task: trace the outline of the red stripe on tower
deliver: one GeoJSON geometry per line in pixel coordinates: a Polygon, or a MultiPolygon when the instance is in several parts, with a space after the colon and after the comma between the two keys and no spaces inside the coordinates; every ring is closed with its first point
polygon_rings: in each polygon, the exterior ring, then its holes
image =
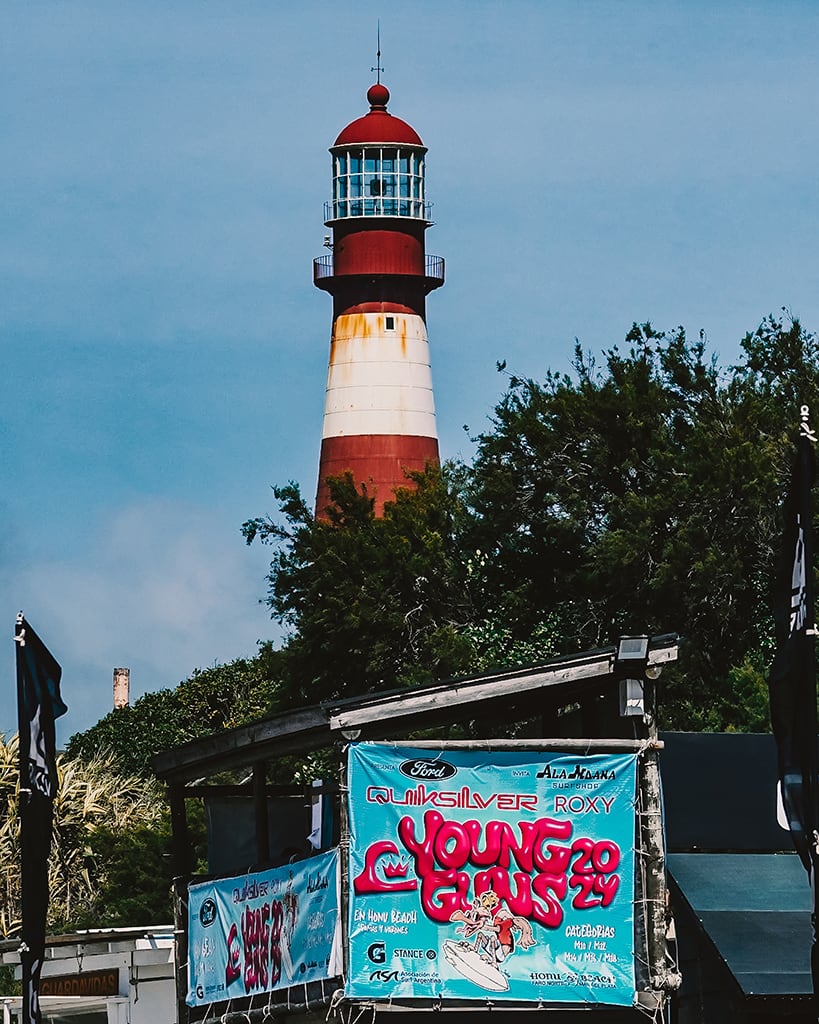
{"type": "Polygon", "coordinates": [[[425,147],[413,128],[387,111],[389,91],[378,82],[368,90],[369,112],[344,128],[331,148],[334,198],[326,205],[326,226],[332,230],[331,255],[314,260],[314,284],[333,296],[333,319],[316,508],[317,516],[324,517],[329,500],[327,478],[351,471],[357,484],[365,484],[379,516],[397,488],[408,486],[406,470],[422,470],[428,462],[438,462],[438,446],[425,315],[425,296],[444,282],[444,260],[425,253],[424,236],[430,222],[424,182],[425,147]]]}

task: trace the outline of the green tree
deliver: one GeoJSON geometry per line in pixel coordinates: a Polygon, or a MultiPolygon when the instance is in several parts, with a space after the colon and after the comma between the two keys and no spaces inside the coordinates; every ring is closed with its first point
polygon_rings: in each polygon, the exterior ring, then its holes
{"type": "Polygon", "coordinates": [[[769,318],[742,342],[741,364],[721,371],[701,338],[690,344],[681,328],[668,334],[636,324],[627,337],[628,352],[610,349],[601,368],[577,347],[572,375],[547,374],[544,383],[512,376],[490,430],[480,436],[468,488],[473,513],[471,545],[482,552],[479,621],[503,625],[513,641],[526,641],[549,622],[563,651],[610,643],[620,633],[678,631],[686,640],[681,663],[663,685],[665,725],[717,729],[752,724],[734,689],[739,679],[750,680],[741,667],[759,663],[772,638],[767,582],[772,580],[778,533],[777,514],[801,403],[813,404],[819,416],[817,343],[795,320],[769,318]]]}
{"type": "Polygon", "coordinates": [[[112,711],[89,729],[71,737],[67,745],[67,752],[71,758],[92,758],[100,750],[111,751],[121,771],[135,773],[149,773],[151,756],[161,751],[261,717],[270,710],[277,693],[280,654],[267,642],[261,646],[257,656],[249,659],[240,658],[226,664],[195,671],[174,689],[164,689],[145,694],[131,705],[112,711]]]}
{"type": "Polygon", "coordinates": [[[243,528],[248,544],[257,538],[275,547],[269,577],[268,603],[275,618],[291,630],[283,651],[282,706],[311,703],[448,676],[469,669],[473,648],[463,632],[470,620],[471,606],[460,536],[465,511],[457,496],[455,471],[431,466],[423,473],[412,474],[413,488],[400,489],[378,519],[365,489],[357,490],[350,475],[329,481],[332,504],[327,519],[315,519],[294,484],[274,489],[283,518],[263,517],[248,521],[243,528]]]}
{"type": "MultiPolygon", "coordinates": [[[[164,794],[157,784],[141,776],[120,772],[112,755],[106,753],[86,760],[57,755],[58,789],[54,804],[53,840],[49,869],[50,900],[47,925],[51,931],[67,931],[82,924],[107,925],[134,923],[134,919],[126,921],[114,911],[120,880],[111,875],[110,842],[129,844],[135,835],[144,835],[151,830],[168,831],[164,794]]],[[[7,741],[0,736],[0,861],[4,866],[0,905],[0,936],[17,936],[21,925],[18,766],[18,744],[16,735],[7,741]]],[[[167,886],[153,906],[142,898],[141,909],[170,922],[169,875],[167,869],[154,885],[167,886]]]]}

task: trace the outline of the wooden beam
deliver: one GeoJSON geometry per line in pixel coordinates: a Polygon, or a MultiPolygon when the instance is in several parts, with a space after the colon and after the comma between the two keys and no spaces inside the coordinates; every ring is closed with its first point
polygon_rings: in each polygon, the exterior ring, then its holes
{"type": "Polygon", "coordinates": [[[270,862],[269,826],[266,786],[266,763],[256,763],[253,767],[253,786],[256,850],[256,856],[257,864],[267,866],[270,862]]]}
{"type": "MultiPolygon", "coordinates": [[[[347,708],[339,707],[330,714],[329,725],[332,732],[350,731],[385,721],[430,716],[440,719],[442,714],[453,721],[460,715],[453,710],[495,699],[513,700],[522,694],[542,693],[567,688],[574,684],[614,681],[616,674],[616,650],[611,648],[581,655],[554,659],[551,663],[533,668],[501,673],[394,693],[380,697],[366,698],[347,708]]],[[[647,664],[658,666],[676,660],[678,651],[676,634],[652,638],[649,649],[647,664]]]]}
{"type": "Polygon", "coordinates": [[[328,711],[320,705],[281,714],[242,727],[215,733],[201,740],[195,740],[156,755],[152,760],[153,769],[160,778],[178,781],[191,780],[229,768],[246,766],[260,758],[271,759],[287,754],[307,752],[331,744],[334,740],[328,728],[328,711]]]}
{"type": "MultiPolygon", "coordinates": [[[[593,738],[561,738],[474,740],[407,740],[406,745],[411,748],[437,750],[453,749],[472,750],[502,750],[563,751],[575,753],[610,752],[636,752],[646,749],[659,750],[664,748],[664,740],[645,740],[593,738]]],[[[373,741],[374,745],[395,746],[395,742],[391,740],[373,741]]]]}
{"type": "MultiPolygon", "coordinates": [[[[439,683],[285,712],[232,730],[226,730],[156,755],[151,764],[159,777],[173,783],[188,782],[232,768],[246,767],[260,760],[271,761],[289,753],[302,755],[338,742],[346,733],[364,729],[370,738],[381,738],[405,727],[426,728],[463,720],[468,707],[485,712],[490,705],[493,713],[503,711],[506,716],[526,704],[526,714],[537,713],[540,698],[553,704],[575,700],[579,695],[598,685],[603,689],[618,679],[614,647],[573,656],[563,656],[533,668],[487,674],[469,679],[439,683]]],[[[672,634],[651,639],[647,664],[659,666],[677,658],[677,636],[672,634]]]]}
{"type": "Polygon", "coordinates": [[[171,784],[169,788],[169,798],[172,834],[172,857],[174,877],[186,876],[190,873],[189,856],[189,839],[188,834],[185,801],[183,787],[177,784],[171,784]]]}
{"type": "Polygon", "coordinates": [[[479,703],[496,698],[513,696],[522,693],[560,686],[567,683],[609,676],[613,673],[614,653],[587,662],[476,681],[453,684],[430,691],[409,691],[404,694],[372,701],[364,706],[338,712],[330,716],[330,728],[333,732],[358,728],[371,723],[390,719],[435,713],[444,707],[453,719],[452,708],[479,703]]]}

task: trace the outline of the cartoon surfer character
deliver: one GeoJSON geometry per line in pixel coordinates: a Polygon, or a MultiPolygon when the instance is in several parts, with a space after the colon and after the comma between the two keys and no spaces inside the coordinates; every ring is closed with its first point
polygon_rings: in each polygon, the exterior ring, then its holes
{"type": "Polygon", "coordinates": [[[493,923],[493,917],[500,907],[500,899],[494,891],[488,890],[476,897],[468,911],[464,912],[460,910],[454,911],[450,917],[450,921],[461,922],[455,931],[465,937],[458,944],[464,948],[470,947],[480,954],[483,959],[490,963],[495,962],[495,958],[491,951],[497,943],[497,936],[493,923]]]}
{"type": "Polygon", "coordinates": [[[493,922],[497,932],[496,962],[501,963],[516,949],[513,932],[518,929],[520,933],[517,944],[520,949],[525,950],[536,944],[531,925],[527,919],[516,915],[512,915],[508,909],[501,906],[495,915],[493,922]]]}
{"type": "Polygon", "coordinates": [[[450,920],[461,922],[456,931],[465,937],[457,944],[463,948],[472,948],[485,962],[497,967],[515,950],[514,930],[520,932],[518,943],[521,949],[526,950],[536,943],[530,923],[527,919],[513,914],[504,906],[500,897],[493,890],[487,890],[476,897],[467,913],[459,910],[452,913],[450,920]],[[473,938],[472,945],[468,940],[473,938]]]}
{"type": "Polygon", "coordinates": [[[281,934],[281,949],[283,962],[287,976],[292,981],[295,976],[295,972],[291,954],[291,948],[296,926],[298,911],[298,897],[293,887],[293,874],[291,870],[285,892],[282,899],[283,916],[281,934]]]}

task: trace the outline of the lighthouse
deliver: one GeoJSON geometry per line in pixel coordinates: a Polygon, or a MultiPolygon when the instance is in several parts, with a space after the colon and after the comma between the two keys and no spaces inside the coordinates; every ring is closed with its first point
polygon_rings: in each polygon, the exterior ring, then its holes
{"type": "Polygon", "coordinates": [[[389,90],[379,81],[368,89],[369,111],[346,126],[330,148],[332,163],[332,198],[325,206],[325,225],[332,231],[326,242],[332,253],[314,260],[314,285],[333,296],[333,318],[315,514],[322,518],[329,501],[327,478],[351,472],[357,486],[365,485],[379,516],[397,488],[409,486],[406,470],[422,470],[428,462],[438,462],[438,445],[425,313],[427,294],[444,283],[444,259],[425,254],[425,232],[431,224],[425,190],[425,147],[414,128],[388,111],[389,90]]]}

